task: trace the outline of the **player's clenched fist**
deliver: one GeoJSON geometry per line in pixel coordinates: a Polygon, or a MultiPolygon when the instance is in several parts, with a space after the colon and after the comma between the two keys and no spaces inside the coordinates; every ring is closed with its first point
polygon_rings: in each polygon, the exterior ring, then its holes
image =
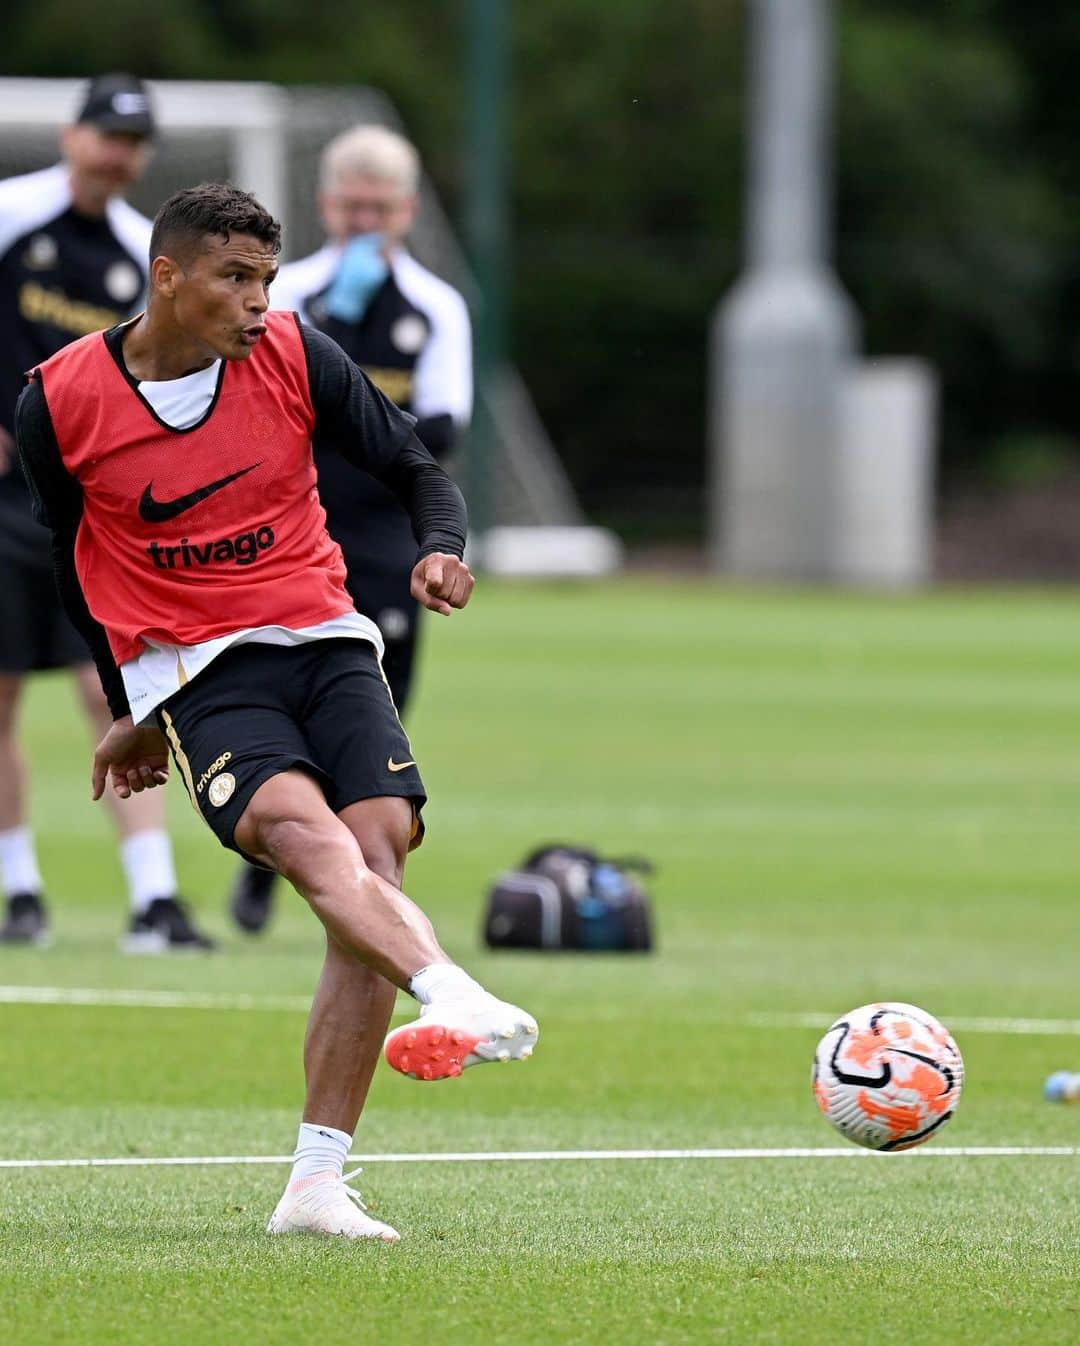
{"type": "Polygon", "coordinates": [[[452,555],[440,553],[432,553],[418,562],[412,573],[410,587],[413,597],[430,610],[449,615],[452,608],[462,608],[467,604],[475,583],[473,575],[463,561],[452,555]]]}

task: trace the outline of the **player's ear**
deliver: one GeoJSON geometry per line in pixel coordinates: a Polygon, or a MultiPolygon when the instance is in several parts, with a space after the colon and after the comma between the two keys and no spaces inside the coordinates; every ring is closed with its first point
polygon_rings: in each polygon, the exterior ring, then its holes
{"type": "Polygon", "coordinates": [[[150,268],[150,288],[155,291],[170,299],[175,297],[177,286],[183,275],[182,269],[177,262],[165,255],[161,255],[152,260],[150,268]]]}

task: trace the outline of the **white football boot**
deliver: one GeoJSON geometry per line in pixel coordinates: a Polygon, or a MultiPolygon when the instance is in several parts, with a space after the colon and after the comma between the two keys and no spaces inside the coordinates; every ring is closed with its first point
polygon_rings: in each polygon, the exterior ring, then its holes
{"type": "Polygon", "coordinates": [[[392,1227],[369,1216],[359,1192],[345,1185],[362,1170],[357,1169],[340,1177],[332,1173],[319,1174],[290,1183],[269,1220],[267,1232],[274,1235],[298,1233],[326,1234],[353,1239],[372,1239],[395,1243],[401,1236],[392,1227]]]}
{"type": "Polygon", "coordinates": [[[456,998],[446,999],[424,1006],[418,1019],[391,1031],[384,1042],[384,1056],[391,1067],[416,1079],[430,1081],[459,1076],[464,1069],[477,1064],[529,1059],[539,1038],[536,1020],[523,1010],[481,991],[456,998]]]}

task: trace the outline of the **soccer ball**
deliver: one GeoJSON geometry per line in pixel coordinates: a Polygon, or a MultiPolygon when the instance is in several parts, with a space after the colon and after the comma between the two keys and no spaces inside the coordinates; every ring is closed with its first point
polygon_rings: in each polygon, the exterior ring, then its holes
{"type": "Polygon", "coordinates": [[[838,1019],[825,1034],[816,1050],[812,1075],[814,1094],[822,1113],[846,1138],[864,1147],[884,1151],[900,1151],[920,1145],[937,1133],[954,1114],[962,1088],[964,1068],[960,1052],[948,1031],[932,1016],[910,1004],[883,1002],[863,1006],[838,1019]]]}

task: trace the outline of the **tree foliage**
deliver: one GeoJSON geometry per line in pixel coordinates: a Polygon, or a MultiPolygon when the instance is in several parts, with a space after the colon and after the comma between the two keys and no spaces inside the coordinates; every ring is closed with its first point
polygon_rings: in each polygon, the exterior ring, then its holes
{"type": "MultiPolygon", "coordinates": [[[[745,53],[744,0],[549,0],[513,6],[513,349],[573,474],[592,508],[627,525],[697,524],[704,467],[705,341],[709,316],[737,271],[741,249],[745,53]]],[[[1003,443],[1077,437],[1075,314],[1080,297],[1076,69],[1080,48],[1080,10],[1025,0],[838,0],[837,265],[863,317],[867,352],[923,354],[939,368],[945,388],[945,461],[958,469],[985,460],[1003,443]]],[[[374,0],[347,8],[335,0],[179,0],[162,7],[122,0],[90,11],[78,0],[8,0],[8,73],[70,76],[118,66],[156,77],[262,79],[294,83],[365,83],[384,87],[404,115],[452,209],[460,208],[464,168],[466,0],[374,0]]]]}

